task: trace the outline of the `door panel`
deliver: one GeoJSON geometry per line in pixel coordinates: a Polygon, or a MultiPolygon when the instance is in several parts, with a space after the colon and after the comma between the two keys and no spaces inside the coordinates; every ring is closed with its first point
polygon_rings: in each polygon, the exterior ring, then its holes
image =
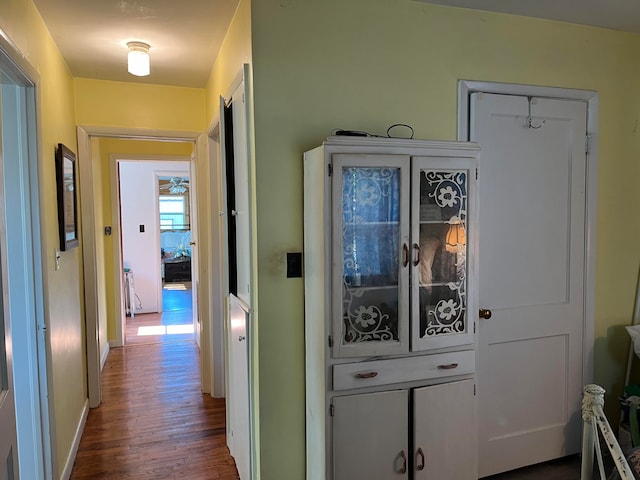
{"type": "Polygon", "coordinates": [[[358,395],[352,395],[334,398],[333,436],[334,480],[351,480],[360,479],[375,480],[404,479],[409,478],[408,437],[408,390],[400,390],[358,395]]]}
{"type": "Polygon", "coordinates": [[[414,480],[444,479],[471,480],[476,478],[477,465],[476,456],[476,410],[474,398],[474,380],[467,380],[459,382],[455,382],[415,389],[413,393],[414,425],[414,480]]]}
{"type": "Polygon", "coordinates": [[[412,204],[420,207],[412,209],[412,247],[418,247],[416,261],[412,262],[411,291],[412,328],[411,349],[416,351],[470,344],[474,342],[473,320],[477,306],[474,300],[476,296],[475,261],[469,261],[469,249],[474,249],[476,236],[474,219],[476,206],[475,177],[475,160],[468,158],[430,158],[412,157],[412,204]]]}
{"type": "Polygon", "coordinates": [[[478,334],[479,474],[485,476],[579,451],[584,299],[586,156],[585,152],[586,104],[581,102],[476,93],[471,98],[471,139],[480,143],[482,154],[479,181],[479,306],[493,311],[490,319],[480,320],[478,334]]]}
{"type": "Polygon", "coordinates": [[[230,413],[229,437],[231,441],[229,446],[231,453],[235,460],[239,475],[241,480],[250,480],[250,441],[249,418],[249,385],[248,362],[248,343],[247,332],[250,315],[248,308],[243,302],[233,295],[229,295],[230,316],[229,335],[229,349],[230,359],[228,408],[230,413]]]}
{"type": "Polygon", "coordinates": [[[409,225],[409,157],[400,155],[364,154],[335,154],[332,158],[334,180],[332,184],[333,213],[333,259],[332,290],[334,298],[343,300],[334,304],[332,313],[335,338],[333,353],[336,357],[360,356],[405,353],[409,351],[408,304],[400,299],[407,298],[409,285],[408,259],[403,263],[403,254],[408,257],[409,225]]]}

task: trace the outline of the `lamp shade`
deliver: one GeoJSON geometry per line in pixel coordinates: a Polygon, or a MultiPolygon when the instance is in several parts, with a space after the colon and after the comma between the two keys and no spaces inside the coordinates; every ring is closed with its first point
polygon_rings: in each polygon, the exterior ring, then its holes
{"type": "Polygon", "coordinates": [[[458,252],[459,246],[466,246],[466,234],[464,226],[462,223],[452,223],[450,226],[445,239],[445,250],[449,252],[454,253],[458,252]]]}
{"type": "Polygon", "coordinates": [[[130,42],[127,44],[128,50],[128,72],[137,76],[146,76],[150,74],[150,68],[149,51],[150,47],[148,44],[141,42],[130,42]]]}

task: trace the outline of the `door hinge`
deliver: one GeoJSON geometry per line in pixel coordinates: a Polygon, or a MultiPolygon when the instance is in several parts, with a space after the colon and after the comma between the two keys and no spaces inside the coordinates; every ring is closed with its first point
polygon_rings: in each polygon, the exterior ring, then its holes
{"type": "Polygon", "coordinates": [[[333,348],[333,337],[334,336],[330,335],[328,337],[328,344],[329,348],[333,348]]]}
{"type": "Polygon", "coordinates": [[[475,179],[478,180],[478,170],[476,167],[475,172],[475,179]]]}
{"type": "Polygon", "coordinates": [[[331,163],[329,163],[328,166],[328,176],[331,177],[333,173],[333,167],[331,163]]]}
{"type": "Polygon", "coordinates": [[[329,406],[329,416],[333,417],[334,416],[335,408],[334,410],[334,405],[332,404],[330,405],[329,406]]]}
{"type": "Polygon", "coordinates": [[[476,324],[474,321],[473,326],[473,332],[475,335],[476,331],[476,324]]]}
{"type": "Polygon", "coordinates": [[[585,152],[586,154],[590,154],[591,152],[591,134],[587,133],[585,136],[585,152]]]}
{"type": "Polygon", "coordinates": [[[476,385],[474,382],[474,396],[476,396],[476,385]]]}

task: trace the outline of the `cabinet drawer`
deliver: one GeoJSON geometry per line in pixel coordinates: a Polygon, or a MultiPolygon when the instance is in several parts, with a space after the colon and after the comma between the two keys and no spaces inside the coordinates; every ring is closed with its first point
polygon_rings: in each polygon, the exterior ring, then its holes
{"type": "Polygon", "coordinates": [[[438,378],[457,375],[469,374],[475,372],[475,351],[463,351],[439,354],[371,361],[343,364],[333,366],[333,390],[335,391],[374,386],[438,378]]]}

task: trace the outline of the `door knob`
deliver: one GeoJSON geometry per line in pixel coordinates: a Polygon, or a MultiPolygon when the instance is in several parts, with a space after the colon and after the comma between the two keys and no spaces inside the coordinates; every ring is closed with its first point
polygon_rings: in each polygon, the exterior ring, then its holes
{"type": "Polygon", "coordinates": [[[492,311],[488,309],[480,309],[479,312],[479,317],[483,319],[490,319],[492,315],[492,311]]]}

